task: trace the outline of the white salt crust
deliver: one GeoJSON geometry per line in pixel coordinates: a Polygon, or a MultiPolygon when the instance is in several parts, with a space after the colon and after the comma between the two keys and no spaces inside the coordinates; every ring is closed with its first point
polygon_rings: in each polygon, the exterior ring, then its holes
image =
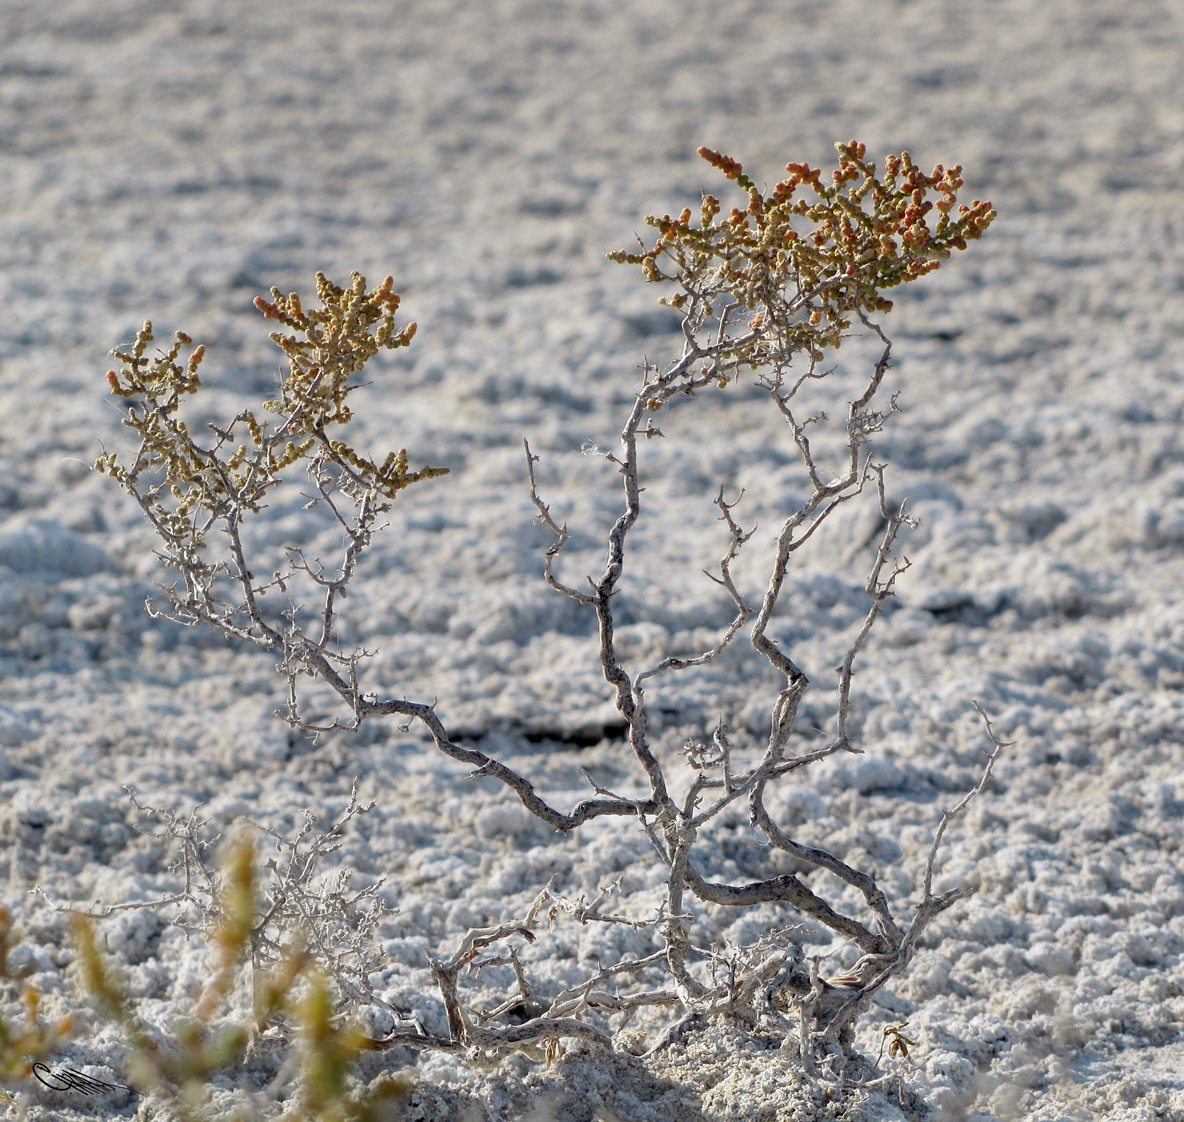
{"type": "MultiPolygon", "coordinates": [[[[897,606],[875,631],[856,677],[856,733],[867,755],[827,761],[769,802],[799,836],[869,861],[894,899],[913,895],[938,815],[975,779],[986,744],[969,702],[979,699],[1011,741],[987,796],[948,834],[936,886],[974,883],[978,893],[936,923],[907,977],[877,999],[859,1041],[874,1059],[883,1026],[907,1021],[913,1062],[904,1093],[831,1103],[803,1085],[777,1042],[718,1024],[649,1065],[575,1046],[551,1069],[518,1056],[487,1072],[445,1056],[370,1056],[359,1077],[417,1063],[407,1119],[784,1119],[917,1117],[1036,1122],[1184,1118],[1184,876],[1180,861],[1184,804],[1184,278],[1178,249],[1184,229],[1184,28],[1171,4],[803,0],[555,5],[540,0],[244,5],[221,0],[65,0],[6,4],[0,16],[0,713],[0,892],[25,936],[14,956],[54,1013],[83,1014],[61,921],[31,889],[78,901],[146,899],[172,885],[162,844],[136,834],[126,783],[148,804],[202,812],[219,831],[244,814],[282,832],[341,811],[354,777],[377,808],[356,822],[338,857],[400,909],[382,932],[384,1000],[444,1031],[427,957],[451,949],[465,926],[512,918],[547,880],[574,895],[621,876],[620,910],[651,915],[663,886],[644,838],[619,823],[554,838],[489,780],[474,781],[391,724],[308,747],[270,715],[283,698],[270,658],[149,619],[141,602],[164,577],[133,505],[86,466],[103,450],[129,447],[105,388],[105,355],[151,316],[162,339],[180,327],[209,345],[210,417],[268,395],[282,362],[250,300],[271,285],[310,292],[313,273],[391,275],[420,331],[411,350],[374,364],[357,440],[453,469],[401,497],[346,606],[350,638],[377,650],[372,680],[393,693],[437,700],[448,726],[502,752],[563,806],[588,790],[579,770],[632,783],[617,748],[578,747],[614,720],[585,617],[541,583],[546,534],[532,520],[521,441],[530,438],[544,494],[573,533],[563,570],[577,583],[601,563],[603,533],[618,511],[613,467],[581,448],[610,448],[643,355],[660,362],[678,343],[656,293],[602,254],[628,242],[646,213],[674,213],[720,183],[693,153],[700,143],[732,153],[763,184],[790,158],[827,166],[831,141],[859,137],[874,156],[908,147],[921,165],[964,163],[967,199],[989,196],[1001,216],[984,241],[897,297],[889,317],[900,409],[875,446],[890,487],[919,517],[897,606]]],[[[800,489],[786,432],[757,394],[740,388],[679,406],[645,450],[649,506],[621,603],[623,649],[640,661],[703,647],[728,610],[702,572],[724,548],[712,496],[746,489],[736,516],[759,529],[737,574],[754,591],[760,546],[800,489]]],[[[845,510],[795,571],[779,638],[814,678],[801,726],[825,723],[834,666],[859,615],[870,516],[845,510]]],[[[140,911],[101,925],[150,1026],[164,1032],[209,975],[202,947],[140,911]]],[[[740,651],[699,675],[660,682],[652,692],[664,751],[711,728],[722,705],[741,729],[764,726],[773,683],[740,651]]],[[[630,931],[559,926],[527,955],[541,987],[558,988],[642,945],[630,931]]],[[[155,1111],[126,1092],[74,1099],[28,1086],[30,1119],[132,1118],[155,1111]]],[[[745,912],[699,907],[695,933],[741,945],[795,919],[767,905],[745,912]]],[[[95,1021],[60,1056],[64,1064],[119,1083],[120,1035],[95,1021]]],[[[293,497],[273,505],[259,541],[334,543],[293,497]]],[[[756,877],[769,862],[740,821],[719,841],[719,874],[756,877]]],[[[273,1078],[276,1058],[262,1053],[218,1090],[220,1104],[273,1078]]],[[[832,949],[826,933],[807,923],[797,933],[814,953],[832,949]]]]}

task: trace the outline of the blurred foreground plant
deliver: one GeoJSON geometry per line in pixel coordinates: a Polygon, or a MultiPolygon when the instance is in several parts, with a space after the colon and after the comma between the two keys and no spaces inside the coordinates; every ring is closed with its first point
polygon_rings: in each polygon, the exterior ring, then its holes
{"type": "Polygon", "coordinates": [[[74,914],[71,918],[80,984],[103,1019],[120,1027],[128,1044],[124,1072],[139,1093],[148,1096],[148,1110],[185,1122],[202,1122],[213,1117],[252,1120],[277,1117],[294,1122],[362,1122],[389,1117],[411,1084],[397,1077],[381,1081],[363,1094],[350,1081],[350,1069],[364,1052],[378,1043],[336,1013],[330,981],[320,967],[310,946],[309,925],[289,924],[287,942],[265,970],[257,965],[258,916],[267,912],[267,898],[259,889],[254,839],[244,831],[230,842],[215,881],[215,898],[210,902],[211,920],[203,930],[214,967],[190,1014],[178,1017],[165,1034],[149,1030],[140,1019],[120,977],[99,949],[90,915],[74,914]],[[212,1108],[210,1090],[213,1075],[241,1067],[251,1051],[263,1048],[262,1034],[283,1024],[293,1033],[297,1045],[294,1059],[260,1092],[239,1086],[238,1102],[233,1109],[212,1108]],[[250,994],[248,1010],[236,1008],[234,998],[244,989],[250,994]],[[249,970],[249,985],[242,984],[249,970]]]}
{"type": "Polygon", "coordinates": [[[199,391],[203,350],[180,333],[167,351],[145,358],[154,334],[146,323],[108,378],[113,392],[128,401],[127,423],[141,439],[132,459],[106,454],[96,463],[137,501],[160,538],[161,554],[181,580],[166,590],[173,619],[214,628],[278,654],[290,690],[286,720],[303,730],[354,729],[370,717],[393,716],[421,722],[441,753],[509,786],[530,812],[558,831],[569,832],[598,817],[617,816],[638,822],[665,868],[666,898],[657,918],[619,917],[599,911],[606,897],[573,903],[545,889],[522,920],[466,933],[453,956],[433,963],[450,1026],[447,1041],[418,1030],[392,1033],[389,1043],[500,1052],[579,1036],[608,1045],[607,1016],[666,1005],[679,1013],[655,1049],[717,1014],[793,1034],[807,1071],[824,1055],[841,1070],[851,1053],[852,1022],[878,989],[906,968],[928,923],[970,890],[933,891],[933,859],[947,823],[983,787],[1001,745],[986,721],[992,749],[981,783],[941,821],[915,906],[889,901],[873,875],[779,825],[765,802],[771,786],[837,752],[861,752],[848,731],[853,664],[907,562],[896,560],[896,537],[911,519],[886,496],[883,466],[871,460],[869,444],[896,406],[881,399],[892,347],[873,316],[891,309],[885,290],[921,277],[985,232],[995,215],[987,202],[958,207],[959,167],[922,173],[906,154],[886,158],[882,176],[853,141],[838,147],[839,165],[828,179],[807,164],[789,163],[788,177],[764,194],[733,159],[701,148],[700,154],[741,190],[744,199],[725,218],[720,200],[705,194],[699,212],[647,219],[657,240],[609,257],[640,267],[648,281],[673,288],[660,302],[681,314],[682,352],[663,367],[648,365],[610,455],[624,491],[600,573],[570,584],[556,571],[569,534],[538,493],[534,455],[526,448],[529,485],[540,519],[556,536],[544,562],[547,583],[596,616],[600,664],[625,728],[622,747],[644,789],[634,796],[602,790],[564,810],[541,797],[528,777],[474,747],[454,742],[434,701],[409,700],[401,685],[385,695],[362,686],[359,667],[366,653],[338,643],[338,611],[361,554],[401,489],[444,473],[442,468],[410,469],[405,451],[370,460],[341,438],[360,371],[377,350],[409,344],[415,325],[397,330],[391,278],[369,292],[357,273],[347,289],[316,277],[321,307],[306,313],[297,294],[255,300],[260,311],[286,328],[271,335],[290,365],[266,423],[248,409],[199,440],[179,415],[183,399],[199,391]],[[639,439],[661,435],[654,415],[751,375],[787,427],[807,495],[779,526],[760,595],[743,593],[732,576],[733,562],[750,539],[720,488],[715,499],[728,539],[715,581],[733,604],[733,618],[707,649],[634,667],[618,649],[614,605],[644,503],[639,439]],[[771,624],[785,615],[784,588],[793,559],[837,508],[862,496],[876,504],[883,527],[864,585],[868,608],[841,664],[832,737],[822,747],[795,747],[795,722],[810,678],[770,635],[771,624]],[[713,735],[685,746],[683,775],[655,749],[648,727],[646,684],[658,675],[691,671],[715,659],[748,625],[748,640],[781,679],[770,701],[769,732],[759,743],[732,733],[722,718],[713,735]],[[533,939],[536,920],[564,908],[583,917],[648,929],[654,952],[604,968],[576,989],[543,996],[530,985],[512,948],[502,957],[479,952],[513,938],[533,939]],[[771,902],[808,917],[853,945],[863,956],[850,969],[826,978],[795,944],[771,937],[743,950],[724,981],[711,969],[718,955],[690,939],[693,900],[740,908],[771,902]],[[312,482],[311,503],[327,508],[342,532],[342,554],[329,566],[295,548],[270,572],[252,556],[244,529],[298,469],[312,482]],[[810,442],[817,414],[803,413],[798,394],[832,375],[820,362],[857,327],[877,340],[878,353],[847,410],[837,461],[824,468],[810,442]],[[799,872],[741,884],[714,882],[704,874],[703,828],[736,804],[767,843],[791,857],[799,872]],[[494,964],[514,964],[520,992],[484,1016],[464,1006],[458,975],[494,964]],[[301,681],[311,676],[332,688],[345,711],[330,722],[313,720],[302,706],[301,681]],[[802,878],[822,869],[863,898],[862,914],[829,901],[802,878]],[[303,607],[297,588],[315,590],[316,610],[303,607]]]}
{"type": "Polygon", "coordinates": [[[76,1027],[71,1016],[63,1017],[48,1025],[40,1016],[42,996],[33,986],[24,981],[25,972],[16,968],[9,957],[20,941],[13,926],[10,910],[0,904],[0,998],[7,1007],[12,992],[20,982],[20,1001],[24,1008],[23,1024],[11,1022],[6,1016],[6,1010],[0,1008],[0,1087],[18,1085],[27,1080],[32,1073],[34,1064],[45,1063],[75,1033],[76,1027]]]}

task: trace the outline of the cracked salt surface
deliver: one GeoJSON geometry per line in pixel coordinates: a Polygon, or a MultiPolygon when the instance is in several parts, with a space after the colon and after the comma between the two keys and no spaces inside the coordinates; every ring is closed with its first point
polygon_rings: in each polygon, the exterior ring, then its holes
{"type": "MultiPolygon", "coordinates": [[[[605,784],[632,781],[599,735],[615,721],[581,614],[544,588],[520,441],[530,439],[545,497],[574,530],[565,572],[594,571],[616,503],[612,468],[582,446],[610,447],[638,364],[677,343],[647,287],[602,259],[651,213],[673,213],[713,184],[694,147],[728,150],[764,183],[790,158],[827,165],[832,141],[858,135],[875,155],[908,147],[920,164],[963,162],[970,196],[990,197],[1001,217],[983,242],[900,296],[889,318],[902,409],[876,443],[892,491],[920,516],[895,609],[879,624],[856,677],[856,730],[867,756],[822,764],[772,806],[782,822],[876,868],[893,897],[914,894],[935,821],[975,779],[985,744],[969,699],[978,698],[1014,745],[941,854],[938,888],[969,881],[979,892],[936,923],[906,978],[877,999],[859,1041],[874,1058],[884,1026],[908,1021],[914,1064],[905,1095],[846,1100],[850,1117],[893,1118],[931,1104],[938,1117],[1035,1121],[1184,1118],[1180,1020],[1184,1010],[1184,606],[1181,602],[1184,327],[1180,274],[1183,28],[1171,6],[1000,3],[968,8],[927,0],[888,5],[629,0],[609,6],[445,3],[232,6],[225,0],[65,0],[0,12],[0,292],[0,884],[25,938],[13,957],[55,1012],[81,1012],[61,922],[30,889],[77,901],[143,899],[171,885],[161,844],[136,833],[125,783],[152,805],[202,811],[219,830],[244,813],[281,832],[342,810],[354,776],[376,810],[354,822],[339,857],[364,879],[382,877],[398,914],[383,932],[382,997],[440,1031],[444,1018],[427,964],[470,924],[510,919],[549,878],[571,895],[621,876],[619,909],[652,913],[662,886],[642,837],[601,823],[570,840],[550,836],[489,780],[474,781],[389,724],[309,746],[269,715],[283,698],[269,659],[148,618],[141,603],[161,576],[134,509],[83,465],[127,442],[105,393],[103,355],[151,315],[162,337],[179,326],[209,344],[213,408],[228,416],[271,389],[280,361],[249,301],[272,284],[307,291],[313,272],[392,274],[421,333],[375,380],[357,423],[361,441],[454,468],[450,478],[408,492],[367,562],[350,627],[377,656],[374,681],[411,696],[436,697],[451,728],[496,743],[562,805],[587,792],[581,766],[605,784]]],[[[651,1064],[574,1047],[551,1068],[519,1056],[478,1072],[447,1056],[420,1056],[409,1119],[809,1119],[839,1109],[803,1087],[776,1043],[718,1024],[651,1064]]],[[[728,610],[702,575],[723,546],[711,499],[720,483],[747,494],[736,515],[767,533],[797,490],[784,434],[742,389],[672,414],[667,439],[649,446],[651,522],[623,599],[623,638],[637,659],[702,646],[728,610]]],[[[857,621],[867,525],[853,512],[799,570],[779,637],[813,676],[801,727],[824,724],[841,629],[857,621]]],[[[207,971],[203,948],[140,911],[102,926],[148,1022],[160,1028],[184,1008],[207,971]]],[[[740,728],[762,728],[770,687],[740,651],[697,678],[660,682],[652,692],[665,751],[711,727],[722,704],[740,728]]],[[[560,924],[524,956],[553,990],[641,944],[640,934],[560,924]]],[[[26,1091],[31,1119],[132,1118],[137,1101],[26,1091]]],[[[698,908],[698,934],[741,944],[794,919],[767,905],[745,912],[698,908]]],[[[93,1077],[119,1082],[120,1036],[94,1022],[61,1057],[93,1077]]],[[[776,866],[738,823],[720,832],[718,873],[754,877],[776,866]]],[[[280,1056],[264,1047],[217,1091],[223,1104],[274,1079],[280,1056]]],[[[299,531],[292,501],[271,510],[273,544],[299,531]]],[[[418,1061],[398,1052],[367,1057],[361,1077],[418,1061]]],[[[800,926],[810,951],[830,950],[825,934],[800,926]]]]}

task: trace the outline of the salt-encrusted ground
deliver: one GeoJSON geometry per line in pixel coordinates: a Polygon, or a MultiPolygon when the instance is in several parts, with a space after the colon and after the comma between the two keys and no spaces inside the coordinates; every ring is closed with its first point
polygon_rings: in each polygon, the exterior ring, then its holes
{"type": "MultiPolygon", "coordinates": [[[[1178,3],[998,0],[976,6],[931,0],[552,3],[542,0],[285,3],[6,0],[0,8],[0,668],[0,878],[26,938],[20,959],[55,1009],[79,1009],[59,920],[30,888],[78,901],[143,899],[167,885],[160,844],[135,834],[123,785],[185,814],[199,801],[216,828],[245,813],[280,831],[342,809],[354,776],[378,807],[355,823],[341,857],[367,878],[383,874],[399,914],[384,933],[386,1000],[441,1027],[427,961],[468,925],[512,917],[548,877],[575,894],[623,873],[621,906],[644,914],[660,890],[646,844],[618,825],[564,841],[531,824],[506,796],[387,725],[310,750],[269,715],[281,697],[271,660],[148,620],[141,600],[159,574],[132,506],[87,467],[101,448],[126,446],[104,384],[105,354],[150,315],[164,336],[179,326],[210,345],[209,379],[226,416],[269,391],[280,363],[250,300],[272,284],[309,291],[313,272],[392,274],[421,333],[376,379],[358,423],[363,440],[453,469],[400,501],[353,604],[356,638],[379,650],[374,679],[413,697],[435,697],[453,730],[494,741],[562,803],[584,791],[580,767],[624,783],[608,745],[582,747],[612,720],[581,617],[541,585],[542,533],[532,522],[520,441],[531,438],[545,495],[575,531],[569,573],[597,565],[597,535],[615,513],[612,469],[580,446],[610,443],[638,361],[671,353],[670,322],[632,272],[602,260],[653,212],[673,212],[717,184],[695,147],[723,148],[769,183],[789,158],[826,164],[838,138],[966,167],[967,196],[990,197],[1001,216],[985,241],[900,297],[891,317],[902,411],[878,443],[894,495],[909,496],[922,523],[906,549],[914,563],[856,678],[862,758],[822,764],[782,802],[787,821],[854,858],[865,851],[893,892],[909,895],[939,811],[973,780],[986,743],[969,705],[977,697],[1016,744],[943,853],[942,885],[966,879],[980,892],[940,921],[908,980],[883,997],[865,1031],[907,1019],[919,1070],[908,1086],[944,1116],[1036,1120],[1184,1118],[1184,870],[1184,435],[1184,16],[1178,3]]],[[[769,528],[793,491],[780,427],[742,390],[672,415],[647,497],[659,515],[646,534],[625,631],[640,658],[696,645],[727,612],[699,570],[720,554],[714,490],[747,488],[740,520],[769,528]]],[[[418,1111],[433,1117],[624,1119],[809,1117],[787,1059],[722,1027],[647,1072],[628,1059],[571,1054],[549,1071],[516,1059],[476,1083],[450,1059],[424,1057],[418,1111]]],[[[856,621],[867,525],[851,518],[800,569],[782,636],[821,685],[809,713],[822,722],[838,628],[856,621]]],[[[164,1025],[201,983],[202,949],[135,912],[105,927],[149,1018],[164,1025]]],[[[667,692],[664,716],[671,745],[727,707],[739,724],[759,724],[762,681],[740,658],[667,692]]],[[[535,953],[552,985],[630,946],[618,934],[563,927],[535,953]]],[[[30,1092],[29,1118],[132,1117],[136,1103],[30,1092]]],[[[112,1078],[119,1040],[96,1026],[64,1052],[62,1062],[112,1078]]],[[[704,908],[699,923],[740,944],[787,920],[765,907],[744,917],[704,908]]],[[[721,852],[720,872],[754,876],[769,866],[741,829],[721,852]]]]}

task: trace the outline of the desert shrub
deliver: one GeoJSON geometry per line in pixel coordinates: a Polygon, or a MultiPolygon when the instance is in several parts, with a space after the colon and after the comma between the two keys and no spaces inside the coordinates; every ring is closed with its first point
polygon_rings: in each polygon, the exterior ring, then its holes
{"type": "MultiPolygon", "coordinates": [[[[180,332],[166,350],[152,353],[153,329],[147,322],[107,377],[140,444],[131,456],[104,454],[96,464],[136,501],[159,538],[159,553],[176,575],[162,610],[181,623],[205,626],[275,654],[288,683],[287,722],[312,732],[351,728],[381,716],[420,723],[442,755],[506,785],[532,815],[563,834],[610,815],[637,824],[664,870],[665,900],[657,917],[620,916],[601,910],[607,897],[573,902],[543,888],[527,915],[460,935],[457,950],[432,962],[447,1015],[448,1037],[399,1028],[387,1043],[499,1053],[574,1037],[610,1045],[610,1017],[649,1005],[672,1010],[670,1025],[650,1048],[661,1048],[712,1016],[729,1016],[794,1036],[803,1066],[816,1073],[819,1056],[838,1071],[851,1053],[852,1023],[878,989],[906,969],[928,924],[968,890],[933,891],[934,858],[947,823],[984,784],[1001,745],[985,722],[992,751],[980,784],[941,820],[915,905],[889,899],[874,876],[775,818],[767,795],[828,756],[862,752],[850,729],[854,665],[905,567],[896,540],[911,521],[903,505],[891,502],[871,444],[896,408],[886,387],[893,349],[877,318],[891,310],[888,289],[919,279],[983,234],[995,216],[988,202],[957,206],[960,167],[922,172],[905,153],[887,157],[880,173],[853,141],[838,145],[838,167],[828,176],[804,163],[787,164],[788,177],[763,192],[734,160],[703,148],[699,154],[740,191],[739,205],[725,212],[719,198],[705,193],[699,211],[645,219],[657,237],[609,258],[638,268],[680,317],[680,352],[662,366],[649,364],[621,422],[619,445],[604,455],[620,476],[620,509],[607,535],[605,565],[584,580],[563,573],[569,531],[540,494],[529,444],[524,475],[540,521],[555,536],[543,563],[545,582],[595,619],[600,666],[623,727],[619,746],[643,790],[631,796],[600,789],[570,807],[556,806],[513,766],[449,735],[446,701],[416,700],[408,682],[382,693],[362,681],[366,652],[339,641],[340,608],[363,554],[402,490],[445,474],[444,467],[411,467],[405,450],[367,459],[346,440],[362,369],[379,350],[406,347],[416,326],[395,324],[399,301],[389,277],[372,290],[358,273],[345,288],[317,275],[317,308],[275,289],[255,306],[280,327],[271,335],[289,365],[277,398],[197,433],[184,420],[186,402],[201,391],[202,349],[180,332]],[[617,594],[636,549],[635,528],[647,514],[642,447],[670,410],[691,408],[744,379],[759,387],[782,422],[797,475],[794,508],[781,520],[756,594],[742,588],[732,569],[753,535],[742,523],[740,500],[713,489],[724,532],[723,557],[712,577],[732,607],[730,620],[701,651],[669,651],[648,664],[625,656],[618,640],[617,594]],[[862,500],[872,505],[880,527],[864,588],[862,618],[846,645],[826,742],[805,739],[796,726],[810,679],[804,666],[770,635],[774,622],[794,618],[787,580],[798,554],[824,538],[817,531],[842,508],[862,500]],[[758,739],[720,722],[674,757],[653,742],[646,690],[660,676],[694,674],[742,636],[779,680],[767,700],[769,730],[758,739]],[[652,936],[652,953],[615,963],[560,994],[544,994],[528,983],[513,948],[543,916],[565,910],[579,919],[628,924],[652,936]],[[690,926],[697,901],[739,908],[770,904],[831,930],[861,955],[851,968],[830,974],[784,935],[768,930],[718,971],[712,949],[694,945],[690,926]],[[276,566],[253,555],[250,532],[278,488],[301,475],[341,533],[341,555],[327,560],[293,547],[276,566]],[[799,871],[741,884],[713,881],[703,873],[706,826],[741,808],[766,844],[787,855],[799,871]],[[837,382],[825,360],[854,332],[875,343],[875,352],[846,406],[839,439],[817,451],[812,439],[821,416],[805,407],[837,382]],[[466,1007],[457,982],[463,972],[512,963],[521,989],[484,1016],[466,1007]],[[341,702],[336,716],[314,720],[303,703],[310,679],[330,688],[341,702]],[[806,883],[806,870],[824,870],[839,887],[830,899],[806,883]],[[863,901],[857,910],[838,901],[848,887],[863,901]]],[[[644,592],[632,613],[645,618],[644,592]]]]}

